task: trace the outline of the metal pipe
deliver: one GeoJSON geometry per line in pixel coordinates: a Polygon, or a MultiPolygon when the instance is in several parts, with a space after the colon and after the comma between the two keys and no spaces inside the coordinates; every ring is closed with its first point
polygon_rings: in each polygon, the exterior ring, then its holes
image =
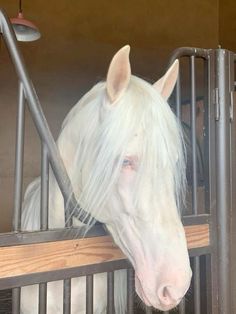
{"type": "MultiPolygon", "coordinates": [[[[21,228],[21,214],[22,194],[23,172],[23,166],[24,144],[24,140],[25,118],[24,93],[23,86],[21,82],[19,82],[18,103],[17,125],[16,132],[17,130],[16,137],[16,141],[15,164],[15,184],[14,188],[15,192],[14,198],[14,202],[13,221],[12,220],[13,227],[13,231],[19,231],[21,228]]],[[[12,314],[20,314],[20,302],[21,288],[12,288],[12,314]]]]}
{"type": "Polygon", "coordinates": [[[12,291],[12,314],[20,314],[20,303],[21,289],[19,288],[13,288],[12,291]]]}
{"type": "Polygon", "coordinates": [[[70,314],[71,312],[71,279],[65,279],[63,283],[63,314],[70,314]]]}
{"type": "Polygon", "coordinates": [[[87,275],[86,278],[86,314],[93,314],[93,275],[87,275]]]}
{"type": "Polygon", "coordinates": [[[191,64],[191,134],[192,154],[192,204],[193,214],[197,215],[198,214],[197,193],[197,147],[196,120],[196,96],[195,67],[195,56],[191,56],[191,60],[190,58],[191,64]]]}
{"type": "Polygon", "coordinates": [[[47,284],[45,283],[40,283],[39,286],[39,302],[38,313],[41,314],[46,314],[47,312],[47,284]]]}
{"type": "Polygon", "coordinates": [[[47,148],[45,144],[42,144],[42,148],[41,167],[41,203],[40,214],[41,212],[40,221],[40,229],[43,230],[47,230],[48,228],[48,211],[49,191],[49,164],[48,157],[47,148]]]}
{"type": "Polygon", "coordinates": [[[169,60],[168,68],[175,60],[180,58],[181,57],[188,57],[193,56],[202,58],[207,59],[211,51],[211,49],[207,49],[188,47],[180,47],[173,51],[169,60]]]}
{"type": "Polygon", "coordinates": [[[180,70],[179,73],[176,84],[176,115],[178,118],[180,122],[181,120],[181,85],[180,70]]]}
{"type": "Polygon", "coordinates": [[[113,314],[115,313],[114,298],[114,272],[112,271],[107,273],[107,314],[113,314]]]}
{"type": "Polygon", "coordinates": [[[201,312],[201,302],[200,285],[200,258],[199,256],[195,256],[193,261],[194,279],[193,277],[194,283],[194,314],[200,314],[201,312]]]}
{"type": "Polygon", "coordinates": [[[219,49],[215,52],[217,57],[216,64],[216,83],[219,93],[219,97],[218,97],[220,113],[219,118],[216,122],[216,199],[217,213],[218,235],[218,266],[219,311],[221,313],[228,314],[232,313],[231,308],[231,304],[230,293],[231,289],[230,280],[230,220],[231,202],[231,191],[230,184],[231,186],[230,161],[230,110],[229,75],[229,60],[230,54],[227,50],[219,49]]]}
{"type": "Polygon", "coordinates": [[[14,198],[14,203],[13,220],[12,222],[14,231],[17,231],[21,229],[21,217],[22,195],[23,172],[24,141],[25,119],[24,91],[22,83],[19,82],[18,103],[17,123],[16,134],[16,141],[15,164],[15,180],[14,185],[15,183],[14,189],[15,193],[14,198]]]}

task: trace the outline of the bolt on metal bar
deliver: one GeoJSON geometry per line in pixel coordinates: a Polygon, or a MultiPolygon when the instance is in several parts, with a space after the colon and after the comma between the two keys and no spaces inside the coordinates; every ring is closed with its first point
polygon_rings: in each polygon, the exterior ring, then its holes
{"type": "Polygon", "coordinates": [[[192,204],[193,214],[197,215],[198,213],[197,192],[197,144],[196,123],[196,88],[195,75],[196,77],[195,70],[195,56],[191,56],[190,60],[191,80],[191,133],[192,155],[192,204]]]}
{"type": "Polygon", "coordinates": [[[93,314],[93,275],[87,275],[86,278],[86,314],[93,314]]]}
{"type": "Polygon", "coordinates": [[[185,298],[183,298],[180,303],[179,306],[179,314],[185,314],[186,313],[185,298]]]}
{"type": "Polygon", "coordinates": [[[231,308],[231,296],[230,259],[230,227],[231,205],[231,184],[230,161],[230,117],[229,106],[230,102],[229,83],[229,63],[230,53],[227,51],[219,48],[216,52],[216,83],[219,90],[219,98],[220,114],[219,119],[216,123],[216,202],[217,214],[218,236],[218,280],[219,302],[219,313],[229,314],[232,313],[231,308]]]}
{"type": "Polygon", "coordinates": [[[194,314],[200,314],[201,312],[201,302],[200,285],[200,258],[201,257],[197,256],[193,258],[193,263],[194,279],[193,277],[194,283],[194,314]]]}
{"type": "Polygon", "coordinates": [[[71,312],[71,279],[65,279],[63,283],[63,314],[70,314],[71,312]]]}
{"type": "Polygon", "coordinates": [[[133,314],[134,312],[134,270],[132,268],[128,268],[130,269],[127,269],[127,314],[133,314]]]}
{"type": "Polygon", "coordinates": [[[107,273],[107,314],[111,314],[115,313],[114,298],[114,272],[112,271],[107,273]]]}
{"type": "Polygon", "coordinates": [[[41,139],[47,147],[49,160],[53,171],[63,196],[66,201],[66,211],[75,212],[79,209],[80,214],[78,217],[81,221],[86,222],[94,221],[89,214],[83,211],[79,206],[74,195],[71,183],[63,162],[61,158],[56,144],[54,140],[41,107],[41,105],[33,85],[30,79],[24,63],[23,58],[18,48],[16,38],[13,30],[8,19],[3,10],[0,10],[0,29],[17,73],[18,77],[24,88],[25,97],[28,103],[29,109],[35,125],[41,139]]]}

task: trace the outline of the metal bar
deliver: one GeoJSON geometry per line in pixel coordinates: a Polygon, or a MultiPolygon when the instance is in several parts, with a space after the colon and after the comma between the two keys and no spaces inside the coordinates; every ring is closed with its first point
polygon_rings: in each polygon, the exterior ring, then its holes
{"type": "Polygon", "coordinates": [[[38,313],[41,314],[46,314],[47,310],[47,284],[45,283],[40,283],[39,286],[39,302],[38,313]]]}
{"type": "Polygon", "coordinates": [[[219,281],[218,285],[219,293],[219,312],[222,313],[228,314],[232,313],[231,309],[230,288],[230,228],[230,215],[231,207],[230,182],[231,178],[230,171],[230,114],[229,109],[230,99],[230,95],[228,87],[229,85],[229,54],[226,50],[218,49],[216,53],[217,57],[217,71],[216,80],[219,91],[219,98],[220,114],[219,119],[216,123],[216,167],[217,171],[216,176],[216,198],[217,214],[218,236],[218,271],[219,281]]]}
{"type": "Polygon", "coordinates": [[[24,141],[25,119],[24,91],[22,83],[19,82],[18,103],[17,123],[16,134],[16,141],[15,164],[15,183],[14,181],[15,186],[14,188],[15,192],[14,199],[13,224],[13,231],[17,231],[21,229],[21,215],[22,193],[23,170],[24,141]]]}
{"type": "Polygon", "coordinates": [[[194,276],[193,281],[194,279],[194,314],[200,314],[201,312],[201,302],[200,285],[200,257],[198,256],[196,257],[194,257],[193,264],[194,276]]]}
{"type": "Polygon", "coordinates": [[[112,271],[107,273],[107,314],[113,314],[115,313],[114,298],[114,272],[112,271]]]}
{"type": "Polygon", "coordinates": [[[43,230],[47,230],[48,228],[48,211],[49,191],[49,163],[48,159],[47,148],[45,144],[42,144],[42,148],[41,167],[41,209],[40,214],[41,212],[40,221],[40,229],[43,230]]]}
{"type": "Polygon", "coordinates": [[[208,58],[210,53],[211,53],[211,49],[194,48],[190,47],[180,47],[173,51],[169,60],[169,65],[171,65],[174,61],[174,60],[179,58],[182,57],[186,57],[193,56],[206,59],[208,58]]]}
{"type": "Polygon", "coordinates": [[[180,71],[179,69],[179,74],[177,79],[176,88],[176,114],[179,120],[181,121],[181,84],[180,71]]]}
{"type": "MultiPolygon", "coordinates": [[[[47,153],[47,149],[45,144],[42,144],[41,163],[41,193],[40,214],[40,229],[43,230],[47,230],[48,226],[48,208],[49,186],[49,165],[47,153]]],[[[39,286],[39,308],[38,313],[41,314],[45,314],[47,310],[47,283],[40,283],[39,286]]]]}
{"type": "MultiPolygon", "coordinates": [[[[26,244],[30,244],[46,242],[50,242],[64,240],[68,240],[77,238],[79,239],[84,237],[84,232],[85,228],[81,227],[78,228],[74,227],[70,229],[69,228],[52,230],[28,232],[10,233],[6,233],[0,234],[0,247],[10,246],[17,245],[26,244]]],[[[96,225],[89,230],[86,234],[86,238],[90,238],[100,236],[106,236],[107,234],[105,230],[102,225],[96,225]]]]}
{"type": "Polygon", "coordinates": [[[70,314],[71,312],[71,279],[65,279],[63,285],[63,314],[70,314]]]}
{"type": "MultiPolygon", "coordinates": [[[[16,142],[15,165],[15,185],[14,189],[15,191],[14,200],[13,223],[12,221],[14,231],[19,231],[21,228],[21,215],[22,193],[23,171],[24,140],[25,118],[24,91],[22,83],[19,82],[18,103],[17,125],[16,142]]],[[[12,289],[12,314],[20,314],[20,300],[21,290],[19,287],[12,289]]]]}
{"type": "Polygon", "coordinates": [[[185,298],[184,297],[180,303],[179,308],[179,314],[185,314],[186,312],[185,298]]]}
{"type": "MultiPolygon", "coordinates": [[[[79,239],[84,238],[84,227],[81,232],[81,227],[77,228],[73,226],[71,229],[67,228],[63,229],[59,229],[42,231],[31,232],[7,233],[0,234],[0,247],[14,246],[18,245],[27,244],[33,244],[45,242],[52,242],[66,240],[71,240],[76,238],[79,239]]],[[[193,216],[190,216],[189,219],[184,220],[185,229],[190,229],[190,234],[195,233],[195,237],[202,227],[205,227],[209,229],[209,223],[211,223],[210,216],[202,216],[196,217],[197,226],[195,225],[193,220],[193,216]]],[[[86,233],[86,238],[91,238],[101,236],[106,236],[108,235],[104,229],[102,225],[97,225],[92,228],[86,233]]],[[[194,250],[198,248],[196,244],[194,250]]],[[[194,244],[198,243],[195,239],[194,244]]]]}
{"type": "Polygon", "coordinates": [[[193,214],[197,215],[198,211],[197,196],[197,153],[196,148],[197,150],[196,120],[196,92],[195,71],[195,56],[191,56],[191,108],[191,133],[192,153],[192,204],[193,214]]]}
{"type": "Polygon", "coordinates": [[[71,183],[63,162],[61,158],[56,144],[54,140],[41,107],[41,105],[33,85],[30,79],[24,63],[23,58],[18,48],[15,34],[9,21],[3,10],[0,10],[0,23],[1,31],[13,63],[14,65],[19,79],[22,83],[31,114],[35,125],[41,139],[46,144],[48,151],[48,156],[54,173],[63,196],[66,202],[66,210],[76,213],[79,209],[80,214],[77,218],[84,222],[94,222],[94,219],[87,213],[82,210],[79,206],[74,195],[71,183]]]}
{"type": "Polygon", "coordinates": [[[134,312],[134,270],[132,268],[128,268],[130,269],[127,269],[127,314],[133,314],[134,312]]]}
{"type": "Polygon", "coordinates": [[[20,314],[20,298],[21,292],[20,288],[13,288],[12,291],[12,314],[20,314]]]}
{"type": "Polygon", "coordinates": [[[86,314],[93,314],[93,275],[87,275],[86,278],[86,314]]]}

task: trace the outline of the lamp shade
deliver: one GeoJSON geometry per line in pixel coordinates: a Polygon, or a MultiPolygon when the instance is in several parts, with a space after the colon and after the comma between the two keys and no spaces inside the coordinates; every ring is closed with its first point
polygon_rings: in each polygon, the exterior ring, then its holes
{"type": "Polygon", "coordinates": [[[12,24],[14,30],[18,41],[28,42],[37,40],[38,39],[42,36],[41,35],[37,27],[30,21],[25,19],[22,13],[23,12],[19,12],[16,18],[11,18],[10,20],[12,24]]]}

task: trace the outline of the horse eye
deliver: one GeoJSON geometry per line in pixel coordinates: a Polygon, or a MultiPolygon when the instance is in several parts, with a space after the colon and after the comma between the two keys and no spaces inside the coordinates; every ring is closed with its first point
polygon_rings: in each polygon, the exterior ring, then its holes
{"type": "Polygon", "coordinates": [[[126,159],[124,159],[123,162],[122,166],[125,167],[132,166],[133,164],[132,160],[126,159]]]}

